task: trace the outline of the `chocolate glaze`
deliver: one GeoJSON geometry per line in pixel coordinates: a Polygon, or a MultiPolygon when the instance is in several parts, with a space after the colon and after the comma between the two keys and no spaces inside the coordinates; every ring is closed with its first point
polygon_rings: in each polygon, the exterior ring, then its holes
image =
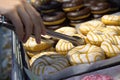
{"type": "Polygon", "coordinates": [[[74,17],[83,16],[91,12],[90,8],[88,7],[84,7],[83,9],[72,12],[67,13],[68,18],[69,17],[73,17],[74,19],[74,17]]]}
{"type": "Polygon", "coordinates": [[[63,3],[63,8],[66,8],[78,6],[82,4],[83,4],[83,0],[71,0],[71,1],[63,3]]]}
{"type": "Polygon", "coordinates": [[[65,13],[63,12],[53,12],[55,13],[51,13],[43,16],[43,21],[50,22],[58,20],[65,18],[65,13]]]}
{"type": "Polygon", "coordinates": [[[98,2],[94,3],[91,7],[91,10],[94,11],[99,11],[104,10],[110,8],[110,7],[109,3],[105,2],[98,2]]]}
{"type": "Polygon", "coordinates": [[[40,10],[38,11],[43,10],[47,10],[56,9],[62,7],[62,4],[60,2],[56,1],[52,1],[46,4],[41,5],[38,9],[40,10]]]}

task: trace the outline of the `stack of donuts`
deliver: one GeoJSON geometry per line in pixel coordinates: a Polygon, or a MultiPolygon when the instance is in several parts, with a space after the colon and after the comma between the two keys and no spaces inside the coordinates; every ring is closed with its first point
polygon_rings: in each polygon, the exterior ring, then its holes
{"type": "Polygon", "coordinates": [[[67,25],[68,27],[68,25],[73,27],[82,22],[87,21],[94,18],[99,18],[104,15],[107,14],[115,12],[119,10],[119,7],[116,5],[115,5],[109,1],[105,0],[32,0],[32,4],[34,3],[35,8],[41,13],[43,20],[44,24],[48,29],[55,30],[59,28],[67,25]]]}
{"type": "Polygon", "coordinates": [[[70,21],[69,25],[70,24],[72,26],[74,26],[79,23],[84,21],[89,20],[90,16],[91,16],[91,12],[90,8],[84,6],[84,4],[83,0],[70,0],[72,1],[64,2],[62,8],[63,6],[63,11],[67,13],[66,14],[67,17],[70,21]]]}

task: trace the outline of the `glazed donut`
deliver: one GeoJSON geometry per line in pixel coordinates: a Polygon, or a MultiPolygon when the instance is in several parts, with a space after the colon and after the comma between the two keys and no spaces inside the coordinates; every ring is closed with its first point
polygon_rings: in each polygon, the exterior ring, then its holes
{"type": "Polygon", "coordinates": [[[43,50],[40,52],[32,52],[26,51],[27,55],[31,58],[36,55],[41,53],[42,52],[55,52],[56,51],[54,47],[50,47],[50,48],[43,50]]]}
{"type": "Polygon", "coordinates": [[[42,40],[40,44],[37,44],[35,40],[35,38],[31,37],[27,40],[27,42],[23,44],[25,49],[28,51],[33,52],[38,52],[49,48],[53,46],[54,42],[53,40],[45,39],[47,40],[43,39],[40,40],[42,40]]]}
{"type": "Polygon", "coordinates": [[[107,26],[105,27],[110,28],[115,31],[116,31],[117,34],[120,35],[119,31],[120,33],[120,26],[107,26]]]}
{"type": "Polygon", "coordinates": [[[63,10],[66,12],[77,11],[75,10],[79,9],[83,7],[83,0],[71,0],[71,1],[63,3],[63,10]]]}
{"type": "Polygon", "coordinates": [[[30,3],[36,8],[40,7],[41,5],[46,4],[50,2],[50,0],[30,0],[30,3]]]}
{"type": "Polygon", "coordinates": [[[81,23],[85,22],[86,21],[91,20],[91,17],[87,17],[89,18],[86,18],[78,20],[70,20],[70,23],[69,24],[74,27],[75,27],[81,23]]]}
{"type": "Polygon", "coordinates": [[[91,11],[90,8],[86,7],[86,8],[81,9],[83,10],[79,10],[72,12],[68,12],[67,15],[68,19],[73,20],[78,20],[87,18],[91,15],[91,11]]]}
{"type": "Polygon", "coordinates": [[[112,38],[110,38],[107,40],[103,42],[102,41],[101,47],[104,51],[106,55],[108,58],[116,56],[120,54],[120,44],[119,46],[120,42],[120,36],[112,36],[112,38]]]}
{"type": "Polygon", "coordinates": [[[54,31],[57,32],[71,36],[76,33],[77,33],[76,29],[72,27],[66,26],[60,28],[54,31]]]}
{"type": "Polygon", "coordinates": [[[65,13],[63,12],[53,12],[55,13],[48,14],[43,16],[43,22],[44,24],[49,26],[50,25],[56,25],[60,24],[64,22],[66,18],[65,17],[65,13]]]}
{"type": "Polygon", "coordinates": [[[102,22],[107,25],[117,25],[115,26],[120,25],[120,16],[116,15],[104,15],[101,19],[102,22]]]}
{"type": "MultiPolygon", "coordinates": [[[[66,25],[67,24],[64,23],[56,25],[45,26],[47,29],[52,30],[56,30],[66,25]]],[[[65,20],[65,22],[66,22],[66,21],[65,20]]]]}
{"type": "Polygon", "coordinates": [[[95,45],[100,46],[103,41],[108,38],[112,36],[108,34],[104,34],[101,32],[96,31],[98,32],[89,32],[87,35],[87,39],[89,40],[90,44],[91,44],[95,45]]]}
{"type": "Polygon", "coordinates": [[[62,7],[62,4],[61,3],[57,1],[52,0],[50,1],[46,4],[44,4],[37,8],[38,11],[42,13],[51,13],[62,7]]]}
{"type": "Polygon", "coordinates": [[[105,24],[104,24],[100,21],[96,20],[92,20],[90,21],[89,21],[82,23],[78,26],[78,33],[82,33],[83,35],[87,35],[87,34],[89,31],[100,30],[104,28],[105,28],[105,24]]]}
{"type": "Polygon", "coordinates": [[[110,11],[110,7],[109,3],[105,2],[98,2],[94,3],[91,7],[91,12],[94,14],[102,14],[106,13],[110,11]]]}
{"type": "Polygon", "coordinates": [[[72,65],[80,64],[83,63],[81,64],[85,63],[89,63],[90,65],[90,63],[105,59],[105,56],[104,52],[101,48],[94,45],[88,44],[84,45],[78,46],[72,49],[68,52],[67,56],[69,60],[72,65]]]}
{"type": "Polygon", "coordinates": [[[57,43],[55,47],[57,53],[58,52],[59,54],[66,55],[68,51],[74,47],[74,46],[71,42],[61,39],[57,42],[57,43]]]}
{"type": "Polygon", "coordinates": [[[32,57],[30,61],[31,71],[37,75],[43,75],[52,74],[65,68],[69,66],[70,66],[68,61],[66,57],[59,55],[57,54],[59,53],[53,52],[44,52],[42,53],[41,53],[32,57]],[[46,54],[48,55],[45,55],[46,54]]]}

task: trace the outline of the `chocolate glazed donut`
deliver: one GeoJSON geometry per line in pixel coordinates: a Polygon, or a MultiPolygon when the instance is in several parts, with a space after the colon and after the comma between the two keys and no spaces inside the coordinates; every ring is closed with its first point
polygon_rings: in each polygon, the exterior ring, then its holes
{"type": "Polygon", "coordinates": [[[83,7],[83,0],[74,0],[67,2],[63,3],[63,9],[65,12],[69,12],[74,11],[83,7]]]}
{"type": "Polygon", "coordinates": [[[79,10],[72,12],[67,13],[67,15],[68,19],[73,20],[78,20],[86,18],[90,16],[91,12],[90,8],[88,7],[86,7],[81,10],[79,10]]]}
{"type": "Polygon", "coordinates": [[[62,3],[61,3],[57,1],[50,1],[49,3],[41,5],[41,6],[37,8],[38,11],[43,13],[47,13],[55,11],[55,9],[58,9],[62,7],[62,3]]]}
{"type": "Polygon", "coordinates": [[[94,3],[91,7],[91,10],[93,14],[102,14],[106,13],[110,11],[110,7],[109,3],[105,2],[96,2],[98,3],[94,3]]]}
{"type": "Polygon", "coordinates": [[[53,12],[55,13],[48,14],[43,16],[43,23],[46,25],[55,25],[60,24],[64,22],[66,18],[65,17],[65,13],[63,12],[53,12]]]}

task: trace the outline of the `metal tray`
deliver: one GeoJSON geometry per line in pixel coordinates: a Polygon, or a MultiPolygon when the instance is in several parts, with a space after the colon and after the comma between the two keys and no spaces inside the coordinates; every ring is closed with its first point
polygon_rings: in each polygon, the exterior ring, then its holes
{"type": "MultiPolygon", "coordinates": [[[[12,61],[13,65],[12,66],[12,80],[59,80],[68,78],[73,76],[85,74],[91,72],[98,70],[99,70],[115,66],[120,64],[120,56],[118,56],[108,59],[100,61],[94,62],[96,63],[86,64],[82,64],[74,66],[71,66],[67,68],[53,74],[48,75],[44,75],[38,76],[34,74],[30,71],[30,69],[28,61],[29,60],[27,55],[26,54],[24,50],[21,42],[19,42],[15,34],[14,33],[13,31],[12,33],[12,58],[13,56],[12,61]]],[[[115,14],[118,14],[116,15],[120,14],[120,12],[119,12],[115,14]]]]}

